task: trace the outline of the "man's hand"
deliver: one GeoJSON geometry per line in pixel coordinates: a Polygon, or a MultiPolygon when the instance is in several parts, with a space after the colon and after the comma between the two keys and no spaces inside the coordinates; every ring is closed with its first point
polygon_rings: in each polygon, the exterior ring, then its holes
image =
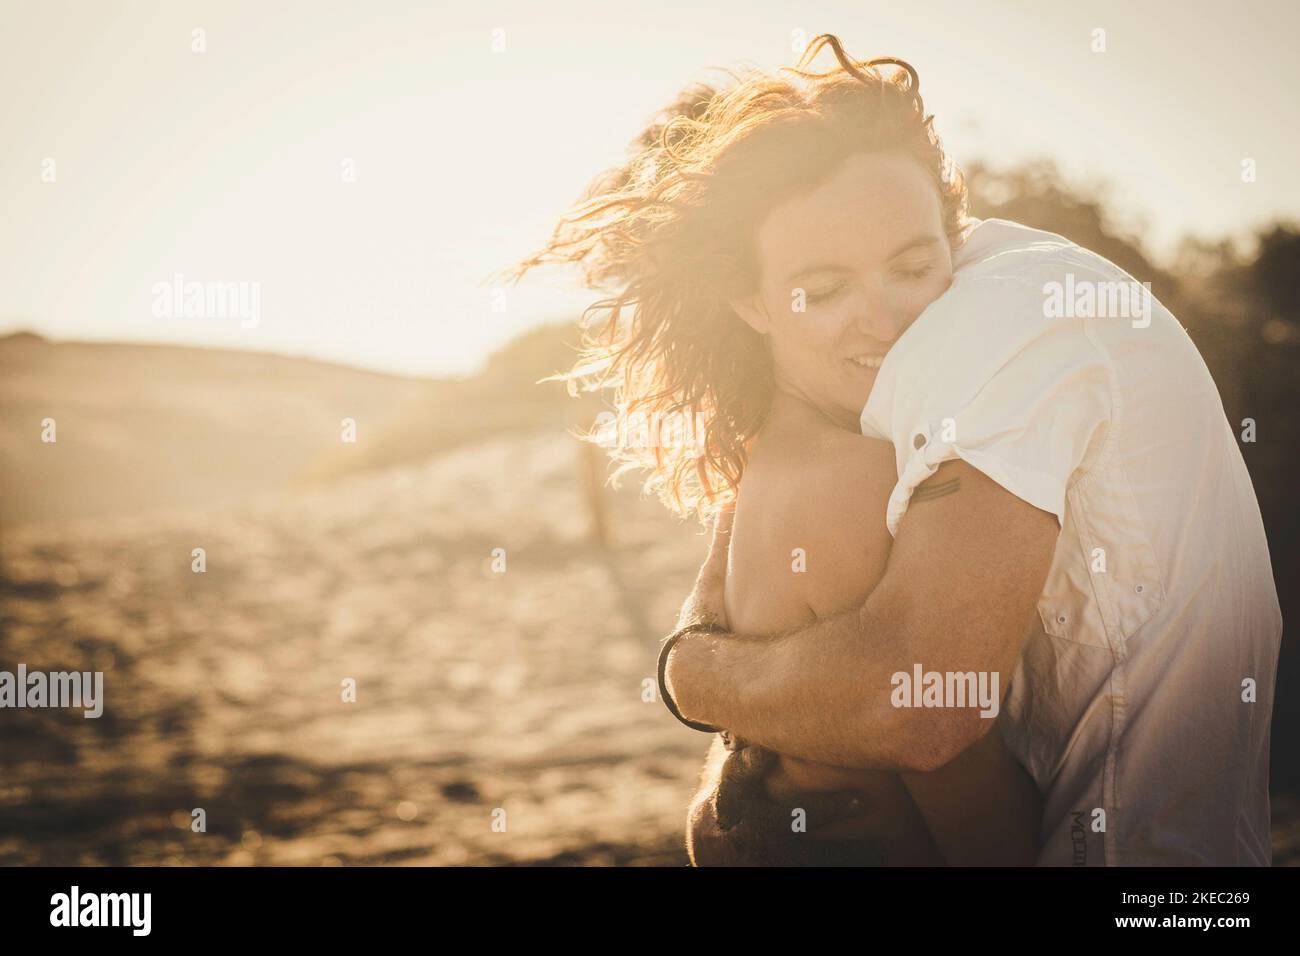
{"type": "Polygon", "coordinates": [[[734,501],[716,515],[709,552],[698,574],[694,588],[682,606],[677,625],[678,629],[696,623],[711,623],[726,627],[727,621],[724,599],[724,590],[729,557],[730,532],[734,518],[734,501]]]}
{"type": "Polygon", "coordinates": [[[869,803],[862,793],[844,791],[794,794],[775,801],[764,792],[764,778],[780,756],[754,744],[726,752],[716,740],[707,764],[706,780],[689,810],[687,848],[693,866],[847,865],[878,865],[884,862],[883,851],[874,841],[844,839],[832,842],[795,828],[796,810],[801,810],[806,831],[862,816],[869,803]]]}

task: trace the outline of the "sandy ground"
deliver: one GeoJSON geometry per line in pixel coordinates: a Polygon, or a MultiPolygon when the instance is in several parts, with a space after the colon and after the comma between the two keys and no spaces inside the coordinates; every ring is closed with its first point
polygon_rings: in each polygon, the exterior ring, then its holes
{"type": "MultiPolygon", "coordinates": [[[[655,654],[708,542],[694,525],[676,523],[655,500],[610,491],[612,548],[589,540],[574,442],[553,429],[463,447],[418,465],[346,478],[310,493],[267,497],[236,509],[30,526],[7,532],[0,549],[5,575],[0,600],[0,665],[105,671],[106,713],[96,721],[68,711],[5,710],[0,758],[0,864],[686,864],[682,843],[685,808],[709,738],[678,725],[643,689],[654,677],[655,654]],[[206,549],[207,572],[191,571],[191,550],[206,549]],[[206,833],[189,829],[194,807],[206,811],[206,833]],[[342,682],[356,680],[356,703],[342,701],[342,682]],[[495,548],[505,548],[505,573],[490,568],[495,548]]],[[[1277,863],[1300,863],[1300,801],[1274,797],[1277,863]]]]}
{"type": "Polygon", "coordinates": [[[587,541],[572,439],[547,432],[483,443],[418,466],[347,479],[310,495],[265,499],[237,510],[29,528],[5,534],[2,660],[35,669],[103,669],[106,711],[97,721],[69,711],[5,711],[0,784],[0,863],[479,864],[546,862],[685,864],[681,843],[686,804],[709,739],[677,724],[659,703],[643,701],[643,681],[652,680],[659,637],[669,629],[707,542],[695,526],[673,522],[656,501],[618,494],[611,551],[587,541]],[[206,548],[207,572],[191,572],[191,549],[206,548]],[[207,832],[190,832],[191,809],[206,810],[207,832]],[[494,548],[505,548],[506,572],[490,569],[494,548]],[[357,702],[342,701],[342,681],[356,680],[357,702]],[[505,831],[492,829],[496,810],[505,810],[505,831]]]}

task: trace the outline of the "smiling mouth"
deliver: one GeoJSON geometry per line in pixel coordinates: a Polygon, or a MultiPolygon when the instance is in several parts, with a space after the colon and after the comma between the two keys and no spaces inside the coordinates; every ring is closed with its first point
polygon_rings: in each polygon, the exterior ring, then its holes
{"type": "Polygon", "coordinates": [[[848,361],[862,368],[879,369],[883,363],[884,355],[873,355],[866,354],[862,355],[850,357],[848,361]]]}

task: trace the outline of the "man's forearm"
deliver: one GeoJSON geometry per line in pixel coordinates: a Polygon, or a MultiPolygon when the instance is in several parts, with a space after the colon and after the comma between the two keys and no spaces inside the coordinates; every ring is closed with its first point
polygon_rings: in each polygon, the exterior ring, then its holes
{"type": "Polygon", "coordinates": [[[944,745],[954,731],[942,711],[928,710],[921,719],[917,713],[891,706],[891,675],[911,670],[912,650],[884,623],[859,610],[821,620],[801,630],[775,637],[701,633],[690,635],[676,646],[668,661],[668,686],[684,716],[717,726],[777,752],[820,763],[868,769],[925,770],[935,765],[936,747],[944,745]]]}
{"type": "Polygon", "coordinates": [[[923,665],[926,673],[997,675],[1000,696],[1006,694],[1026,640],[1040,615],[1037,607],[1061,532],[1057,517],[1023,501],[963,461],[947,461],[930,480],[934,491],[905,514],[891,549],[888,567],[861,609],[827,618],[800,630],[769,639],[695,632],[677,643],[667,662],[666,684],[685,717],[724,729],[779,753],[840,767],[926,771],[936,769],[980,739],[992,725],[981,704],[893,707],[894,675],[923,665]]]}

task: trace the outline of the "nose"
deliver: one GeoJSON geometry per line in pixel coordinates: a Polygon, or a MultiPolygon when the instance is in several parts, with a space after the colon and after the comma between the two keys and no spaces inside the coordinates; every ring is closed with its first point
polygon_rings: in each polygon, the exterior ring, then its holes
{"type": "Polygon", "coordinates": [[[901,335],[905,323],[900,311],[885,290],[881,281],[863,283],[862,296],[855,319],[855,326],[859,332],[884,344],[890,344],[901,335]]]}

